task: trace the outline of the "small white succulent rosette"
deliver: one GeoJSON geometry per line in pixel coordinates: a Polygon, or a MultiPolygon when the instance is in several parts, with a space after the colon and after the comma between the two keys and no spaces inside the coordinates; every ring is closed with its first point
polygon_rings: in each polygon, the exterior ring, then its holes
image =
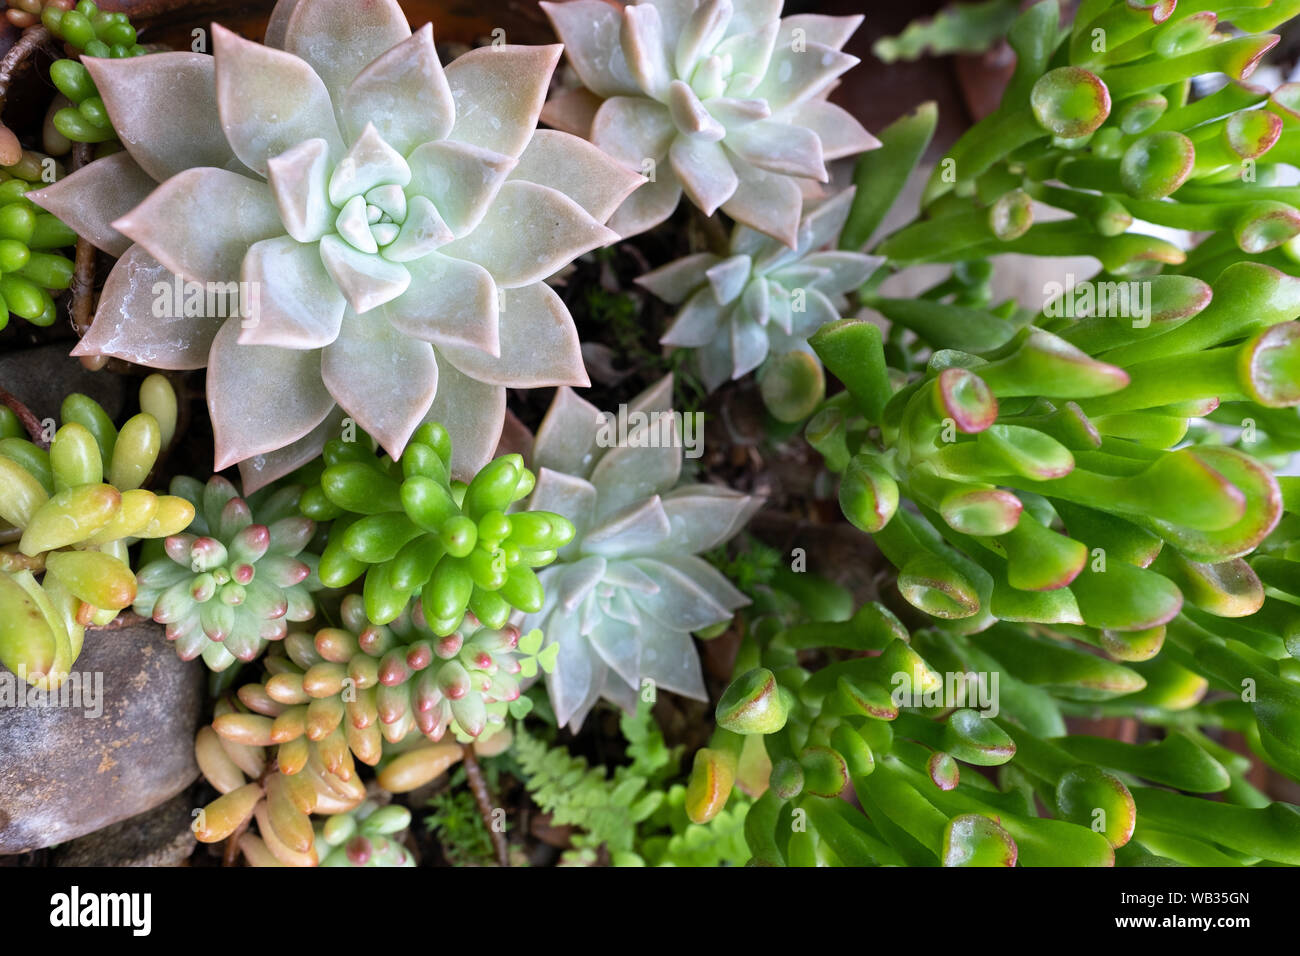
{"type": "Polygon", "coordinates": [[[834,248],[852,205],[854,190],[850,188],[823,202],[812,204],[802,219],[793,248],[740,224],[734,228],[727,257],[704,252],[678,259],[637,279],[637,283],[671,304],[680,308],[672,324],[660,340],[662,344],[692,349],[701,378],[710,391],[759,367],[769,355],[801,350],[812,352],[807,339],[825,324],[840,319],[848,305],[845,293],[857,288],[884,262],[881,258],[834,248]]]}
{"type": "Polygon", "coordinates": [[[804,199],[823,196],[820,184],[828,181],[826,162],[877,147],[879,143],[850,113],[827,100],[839,76],[860,61],[840,50],[864,18],[808,14],[781,18],[782,0],[643,0],[622,6],[595,0],[542,1],[582,86],[552,97],[542,117],[549,125],[581,135],[652,181],[632,194],[608,222],[622,237],[639,233],[669,218],[683,194],[708,216],[721,208],[728,216],[793,247],[804,199]]]}
{"type": "Polygon", "coordinates": [[[627,420],[640,423],[616,447],[601,447],[601,436],[612,434],[607,417],[568,388],[561,388],[538,431],[530,462],[538,477],[528,508],[561,513],[574,523],[577,532],[554,564],[538,572],[547,596],[542,611],[524,617],[522,629],[541,628],[548,643],[560,646],[555,667],[546,684],[558,722],[577,729],[600,697],[634,712],[644,683],[700,700],[707,700],[700,663],[691,633],[725,621],[749,600],[700,555],[735,536],[761,504],[762,499],[710,484],[679,484],[683,460],[682,441],[665,441],[662,415],[673,415],[671,375],[626,405],[627,420]]]}

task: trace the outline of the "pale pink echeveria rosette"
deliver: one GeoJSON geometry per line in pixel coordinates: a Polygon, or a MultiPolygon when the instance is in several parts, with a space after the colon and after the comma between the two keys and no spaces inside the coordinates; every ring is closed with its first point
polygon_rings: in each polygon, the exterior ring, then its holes
{"type": "Polygon", "coordinates": [[[561,513],[573,522],[577,532],[555,563],[538,573],[546,594],[542,610],[524,617],[522,629],[541,628],[549,644],[559,644],[557,662],[546,683],[557,721],[576,730],[600,697],[633,712],[644,682],[699,700],[708,699],[692,633],[725,621],[748,600],[699,554],[726,542],[742,528],[762,503],[760,498],[710,484],[679,484],[683,461],[682,441],[667,441],[661,414],[671,414],[672,379],[669,375],[627,405],[625,443],[613,444],[621,430],[595,407],[567,388],[560,388],[536,436],[530,460],[538,478],[528,508],[561,513]]]}
{"type": "Polygon", "coordinates": [[[541,116],[550,125],[585,137],[635,171],[651,174],[652,181],[631,195],[608,222],[624,238],[663,222],[674,211],[683,192],[708,216],[721,208],[729,217],[793,246],[803,198],[821,196],[819,184],[828,180],[825,162],[877,147],[879,143],[850,113],[826,100],[840,75],[860,61],[840,50],[864,18],[808,14],[781,18],[782,0],[647,0],[623,5],[602,0],[542,2],[582,86],[554,96],[541,116]]]}
{"type": "Polygon", "coordinates": [[[217,470],[239,462],[246,489],[254,489],[312,459],[346,413],[396,457],[421,421],[438,420],[452,433],[457,474],[470,475],[490,458],[503,427],[506,388],[588,384],[571,315],[545,279],[581,254],[618,238],[603,222],[642,180],[578,137],[535,127],[561,47],[504,45],[473,50],[442,68],[429,25],[413,34],[396,0],[279,0],[263,46],[213,25],[214,56],[179,51],[128,59],[85,59],[126,150],[93,163],[31,197],[106,252],[120,257],[103,290],[94,323],[73,354],[110,355],[163,370],[206,368],[217,470]],[[213,288],[256,290],[256,315],[226,317],[223,308],[154,310],[161,289],[179,277],[213,288]]]}
{"type": "Polygon", "coordinates": [[[834,248],[852,205],[855,191],[852,187],[827,200],[810,205],[801,221],[794,249],[740,224],[734,228],[727,256],[704,253],[688,255],[636,279],[637,283],[680,310],[660,341],[667,345],[695,349],[694,362],[707,389],[713,391],[729,379],[737,379],[758,368],[769,355],[801,350],[813,353],[807,339],[825,324],[838,320],[847,306],[846,293],[861,286],[883,262],[883,258],[834,248]]]}

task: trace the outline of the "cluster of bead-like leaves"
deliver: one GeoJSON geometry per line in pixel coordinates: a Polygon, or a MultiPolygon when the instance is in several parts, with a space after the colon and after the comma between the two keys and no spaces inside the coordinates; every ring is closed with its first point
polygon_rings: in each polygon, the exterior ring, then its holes
{"type": "Polygon", "coordinates": [[[165,556],[144,565],[138,573],[139,586],[135,602],[136,613],[166,625],[167,639],[175,641],[179,657],[188,660],[201,655],[208,667],[219,672],[239,660],[247,662],[257,657],[271,640],[280,640],[287,634],[289,623],[309,620],[316,611],[311,592],[321,587],[316,575],[317,556],[304,552],[316,530],[315,522],[298,514],[299,488],[290,486],[257,498],[255,511],[228,480],[216,475],[205,486],[187,476],[173,479],[171,491],[194,505],[195,519],[185,532],[165,539],[165,556]]]}

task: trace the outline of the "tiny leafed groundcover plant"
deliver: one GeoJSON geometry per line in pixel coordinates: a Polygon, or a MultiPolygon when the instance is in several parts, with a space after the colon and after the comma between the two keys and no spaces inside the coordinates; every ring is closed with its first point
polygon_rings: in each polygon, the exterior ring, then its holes
{"type": "MultiPolygon", "coordinates": [[[[1300,106],[1292,0],[959,3],[868,47],[859,17],[787,11],[779,0],[546,0],[515,23],[512,3],[482,3],[490,34],[464,35],[460,18],[414,25],[398,0],[280,0],[256,18],[151,21],[71,0],[19,0],[4,12],[16,40],[0,68],[0,701],[20,682],[55,691],[86,646],[115,659],[130,640],[206,686],[201,717],[123,718],[113,733],[191,737],[201,781],[176,783],[192,803],[196,866],[1300,866],[1300,597],[1300,106]],[[920,71],[951,50],[1012,64],[993,106],[939,149],[936,104],[897,102],[898,119],[869,133],[860,117],[900,97],[896,59],[920,71]]],[[[44,784],[78,793],[89,781],[67,773],[44,784]]],[[[0,755],[14,732],[0,709],[0,755]]]]}

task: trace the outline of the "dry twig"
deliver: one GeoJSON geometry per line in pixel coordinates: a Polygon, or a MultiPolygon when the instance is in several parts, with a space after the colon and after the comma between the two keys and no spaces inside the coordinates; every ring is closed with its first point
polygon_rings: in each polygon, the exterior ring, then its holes
{"type": "Polygon", "coordinates": [[[48,450],[49,442],[44,440],[43,429],[39,420],[22,401],[2,387],[0,387],[0,402],[9,407],[16,415],[27,431],[33,443],[40,447],[48,450]]]}
{"type": "Polygon", "coordinates": [[[0,111],[4,107],[10,87],[15,77],[33,54],[42,47],[52,43],[52,36],[44,26],[35,26],[25,30],[19,38],[0,61],[0,111]]]}
{"type": "Polygon", "coordinates": [[[461,744],[467,779],[483,821],[489,832],[498,864],[504,867],[509,867],[509,849],[504,833],[498,830],[493,824],[494,807],[483,772],[477,760],[472,744],[461,744]]]}

